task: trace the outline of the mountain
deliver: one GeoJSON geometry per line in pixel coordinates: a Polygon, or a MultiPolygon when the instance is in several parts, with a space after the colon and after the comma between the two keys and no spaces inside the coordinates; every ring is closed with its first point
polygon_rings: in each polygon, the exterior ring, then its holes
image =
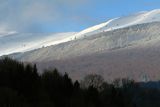
{"type": "Polygon", "coordinates": [[[83,37],[85,35],[90,35],[105,31],[109,31],[122,28],[134,25],[145,23],[155,22],[160,21],[160,9],[154,9],[156,10],[149,11],[145,11],[130,15],[130,16],[121,17],[112,19],[104,23],[91,27],[80,32],[75,35],[78,37],[83,37]]]}
{"type": "Polygon", "coordinates": [[[36,49],[52,45],[57,44],[60,42],[64,42],[68,38],[74,34],[75,34],[75,32],[59,33],[25,33],[11,32],[7,33],[8,32],[4,33],[1,33],[0,36],[0,56],[3,55],[5,55],[17,52],[25,52],[27,51],[36,49]]]}
{"type": "Polygon", "coordinates": [[[141,12],[128,16],[117,18],[112,19],[104,23],[88,28],[80,32],[75,32],[61,33],[57,33],[51,34],[53,33],[48,34],[50,33],[19,33],[15,31],[6,32],[2,32],[1,30],[0,37],[0,55],[2,55],[9,54],[17,52],[23,52],[39,48],[57,44],[67,42],[73,40],[82,38],[103,32],[111,31],[117,29],[123,28],[134,25],[146,23],[155,22],[160,21],[160,9],[156,9],[148,12],[141,12]]]}
{"type": "MultiPolygon", "coordinates": [[[[37,63],[38,67],[41,71],[46,68],[52,68],[56,67],[62,72],[68,72],[73,79],[81,79],[86,75],[90,73],[97,73],[104,76],[106,80],[111,81],[116,78],[131,78],[137,81],[141,81],[158,80],[160,76],[159,69],[160,71],[160,58],[159,60],[160,52],[160,10],[156,9],[158,10],[154,10],[146,12],[141,12],[128,16],[113,19],[106,22],[89,28],[77,33],[73,34],[72,33],[64,37],[60,36],[61,40],[57,42],[57,37],[54,41],[50,40],[52,44],[41,48],[37,48],[33,50],[21,53],[14,54],[8,55],[11,57],[22,61],[29,62],[37,63]]],[[[37,44],[37,42],[34,43],[37,44]]]]}

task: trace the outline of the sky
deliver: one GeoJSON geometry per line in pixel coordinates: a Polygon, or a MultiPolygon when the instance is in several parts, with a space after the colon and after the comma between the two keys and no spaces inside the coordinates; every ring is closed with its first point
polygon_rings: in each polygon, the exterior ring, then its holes
{"type": "Polygon", "coordinates": [[[160,9],[160,0],[0,0],[0,35],[1,33],[12,32],[33,33],[40,33],[61,32],[77,32],[82,30],[88,27],[99,24],[108,20],[116,17],[120,17],[132,14],[141,11],[146,11],[156,9],[160,9]]]}

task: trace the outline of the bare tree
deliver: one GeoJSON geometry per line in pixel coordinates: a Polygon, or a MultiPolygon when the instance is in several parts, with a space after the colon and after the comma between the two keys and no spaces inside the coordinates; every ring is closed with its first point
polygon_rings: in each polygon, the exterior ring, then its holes
{"type": "Polygon", "coordinates": [[[91,86],[98,89],[98,90],[102,90],[103,86],[104,82],[105,84],[103,77],[101,75],[93,74],[89,74],[91,75],[87,75],[84,79],[85,80],[81,81],[81,87],[83,88],[87,88],[91,86]]]}

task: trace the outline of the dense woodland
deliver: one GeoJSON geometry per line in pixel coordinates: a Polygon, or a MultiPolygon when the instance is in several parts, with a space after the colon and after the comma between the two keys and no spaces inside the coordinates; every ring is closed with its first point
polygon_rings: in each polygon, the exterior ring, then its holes
{"type": "Polygon", "coordinates": [[[0,60],[0,107],[160,107],[160,90],[158,89],[141,87],[139,83],[135,83],[133,80],[125,79],[117,79],[111,83],[107,83],[102,76],[94,74],[88,75],[81,81],[74,81],[69,77],[67,73],[63,74],[59,73],[57,69],[51,70],[45,70],[43,74],[38,74],[36,65],[26,64],[13,60],[9,58],[4,58],[0,60]]]}

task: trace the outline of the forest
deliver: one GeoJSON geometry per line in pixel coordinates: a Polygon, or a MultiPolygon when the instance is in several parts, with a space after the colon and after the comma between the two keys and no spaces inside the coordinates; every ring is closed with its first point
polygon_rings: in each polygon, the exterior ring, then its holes
{"type": "Polygon", "coordinates": [[[160,88],[144,87],[139,83],[129,79],[117,79],[110,83],[104,80],[102,76],[96,74],[92,74],[88,75],[82,80],[72,80],[67,73],[60,73],[56,68],[51,70],[46,70],[41,74],[39,74],[37,69],[36,64],[28,64],[5,57],[5,58],[0,59],[0,107],[160,107],[160,88]]]}

